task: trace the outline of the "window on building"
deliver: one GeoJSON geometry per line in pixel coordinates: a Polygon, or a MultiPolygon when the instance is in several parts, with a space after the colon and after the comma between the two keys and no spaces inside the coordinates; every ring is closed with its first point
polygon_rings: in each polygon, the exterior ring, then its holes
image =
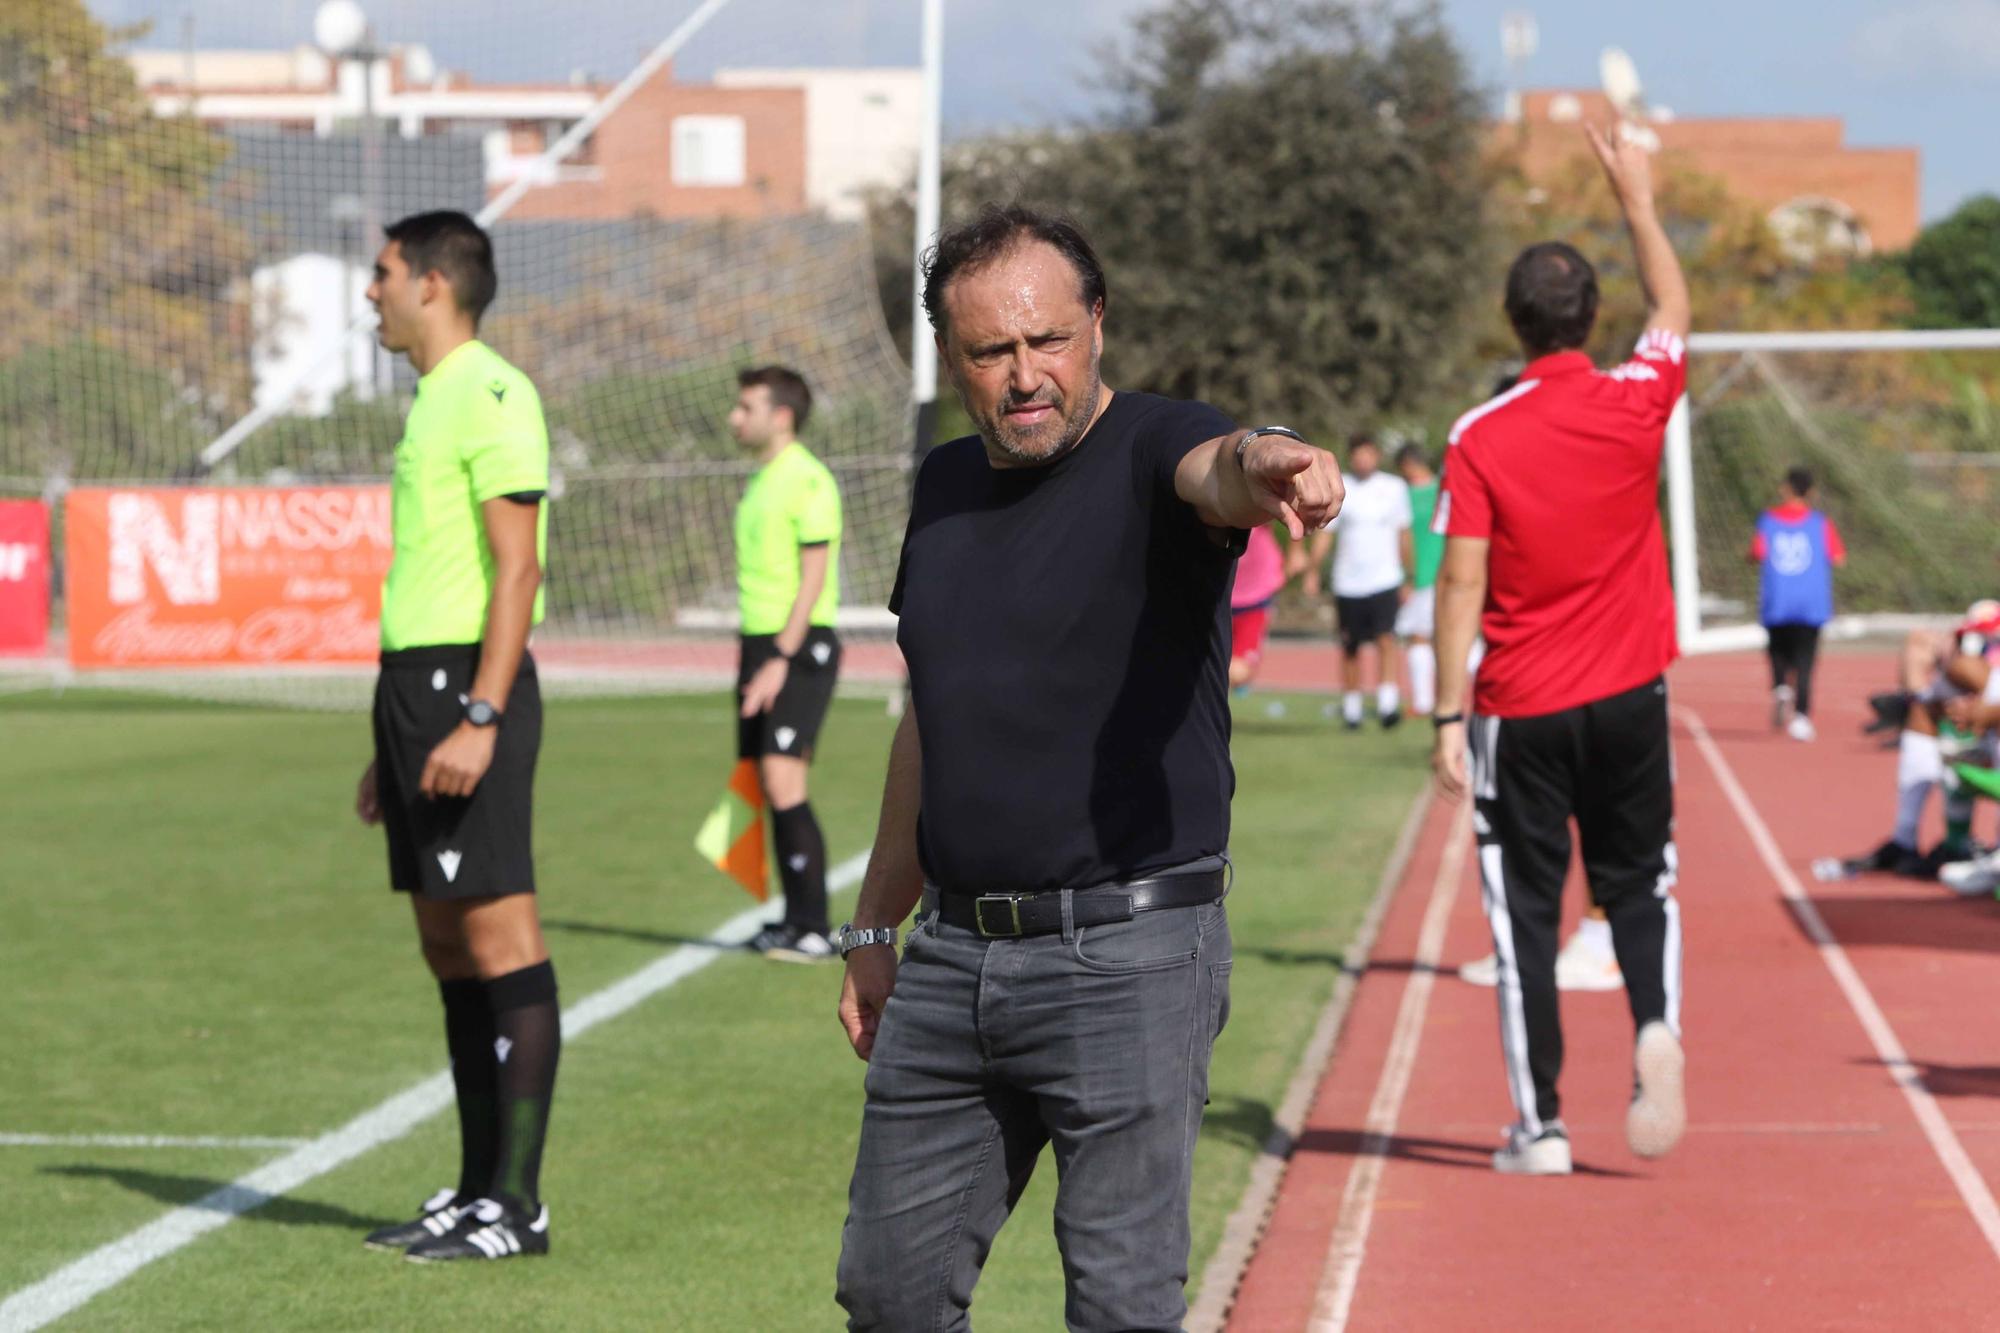
{"type": "Polygon", "coordinates": [[[745,183],[745,125],[741,116],[689,115],[674,118],[671,130],[671,179],[675,185],[700,187],[739,186],[745,183]]]}

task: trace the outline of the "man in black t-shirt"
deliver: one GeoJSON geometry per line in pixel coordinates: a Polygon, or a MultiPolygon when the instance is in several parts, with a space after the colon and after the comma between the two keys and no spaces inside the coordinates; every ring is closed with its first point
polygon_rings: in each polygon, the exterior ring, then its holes
{"type": "Polygon", "coordinates": [[[839,1297],[855,1330],[962,1329],[983,1258],[1045,1145],[1054,1144],[1061,1179],[1055,1213],[1068,1290],[1064,1319],[1072,1330],[1177,1330],[1185,1313],[1191,1157],[1207,1092],[1209,1050],[1226,1017],[1230,944],[1223,904],[1229,819],[1228,592],[1244,528],[1280,517],[1296,540],[1331,521],[1343,496],[1336,462],[1288,432],[1239,431],[1213,407],[1105,388],[1097,376],[1106,288],[1101,265],[1074,225],[1023,209],[994,209],[941,237],[927,265],[925,297],[947,373],[980,434],[936,448],[920,470],[893,598],[912,696],[892,747],[879,831],[854,920],[835,936],[848,965],[839,1012],[856,1053],[871,1065],[839,1275],[839,1297]],[[898,966],[894,929],[922,899],[922,914],[898,966]]]}

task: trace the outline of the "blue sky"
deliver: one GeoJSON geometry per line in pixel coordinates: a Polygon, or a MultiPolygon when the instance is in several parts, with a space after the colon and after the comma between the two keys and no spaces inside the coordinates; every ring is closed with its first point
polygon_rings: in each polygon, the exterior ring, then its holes
{"type": "MultiPolygon", "coordinates": [[[[1935,220],[1971,194],[2000,191],[2000,158],[1990,146],[1993,125],[2000,122],[2000,0],[1692,0],[1612,6],[1600,0],[1444,0],[1444,12],[1484,83],[1497,90],[1504,80],[1498,33],[1501,14],[1519,8],[1535,13],[1542,38],[1526,77],[1531,86],[1594,86],[1599,50],[1619,44],[1636,56],[1652,100],[1684,115],[1840,115],[1857,146],[1916,146],[1923,151],[1924,216],[1935,220]]],[[[1093,53],[1154,0],[948,0],[946,114],[949,132],[1073,119],[1089,112],[1093,53]]],[[[554,24],[543,0],[363,0],[387,40],[425,40],[445,63],[486,78],[560,78],[577,68],[615,77],[695,4],[695,0],[570,0],[554,24]]],[[[917,51],[917,0],[735,0],[685,51],[679,67],[684,77],[699,77],[718,65],[914,63],[917,51]]],[[[152,20],[155,44],[175,44],[191,12],[200,45],[279,45],[307,38],[315,0],[86,0],[109,21],[152,20]]]]}

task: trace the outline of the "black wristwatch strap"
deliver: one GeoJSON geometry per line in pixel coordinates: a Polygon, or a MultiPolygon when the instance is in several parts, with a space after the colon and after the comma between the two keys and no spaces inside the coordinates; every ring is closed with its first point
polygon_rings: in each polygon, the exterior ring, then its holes
{"type": "Polygon", "coordinates": [[[1466,720],[1464,712],[1455,712],[1451,713],[1434,715],[1432,719],[1434,728],[1441,729],[1446,726],[1456,724],[1463,724],[1466,720]]]}

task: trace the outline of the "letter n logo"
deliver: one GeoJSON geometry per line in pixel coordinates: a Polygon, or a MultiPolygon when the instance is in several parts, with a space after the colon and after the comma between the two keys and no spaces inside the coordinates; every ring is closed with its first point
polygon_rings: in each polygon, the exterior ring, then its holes
{"type": "Polygon", "coordinates": [[[178,497],[182,527],[177,534],[167,512],[168,504],[158,495],[140,492],[120,492],[109,497],[109,597],[113,605],[135,605],[146,601],[145,567],[151,566],[169,602],[175,605],[212,605],[219,601],[220,498],[210,493],[178,497]]]}

